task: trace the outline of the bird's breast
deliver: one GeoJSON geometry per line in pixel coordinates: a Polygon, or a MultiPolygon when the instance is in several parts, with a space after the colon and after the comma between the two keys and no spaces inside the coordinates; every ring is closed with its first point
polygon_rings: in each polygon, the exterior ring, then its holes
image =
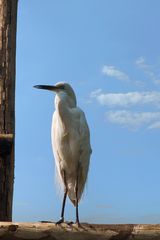
{"type": "Polygon", "coordinates": [[[62,122],[55,116],[53,117],[52,128],[52,140],[54,155],[57,155],[59,159],[59,161],[63,168],[72,170],[73,169],[76,167],[79,155],[79,148],[78,137],[78,133],[75,128],[69,128],[65,129],[63,126],[62,122]],[[57,154],[54,153],[57,152],[57,154]]]}

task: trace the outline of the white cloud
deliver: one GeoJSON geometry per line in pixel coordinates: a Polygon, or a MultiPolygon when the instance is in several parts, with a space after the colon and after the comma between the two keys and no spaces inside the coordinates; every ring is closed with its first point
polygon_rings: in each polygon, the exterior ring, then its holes
{"type": "Polygon", "coordinates": [[[160,85],[160,79],[156,78],[154,79],[154,83],[158,85],[159,83],[160,85]]]}
{"type": "Polygon", "coordinates": [[[122,80],[128,81],[129,79],[128,75],[125,73],[121,71],[114,66],[112,66],[104,65],[102,69],[102,73],[105,75],[110,76],[108,77],[113,77],[117,79],[122,80]]]}
{"type": "Polygon", "coordinates": [[[129,107],[137,105],[143,105],[148,104],[157,106],[160,105],[160,92],[154,92],[156,91],[150,92],[137,92],[119,93],[103,93],[101,89],[97,89],[99,90],[96,90],[91,93],[91,97],[96,99],[101,105],[105,105],[111,107],[129,107]]]}
{"type": "MultiPolygon", "coordinates": [[[[139,127],[144,126],[148,129],[160,129],[160,91],[141,91],[128,92],[124,93],[120,92],[117,93],[113,92],[111,93],[105,92],[101,89],[96,89],[95,91],[91,92],[90,97],[96,100],[99,104],[103,106],[107,106],[111,111],[107,111],[105,116],[107,121],[127,127],[134,129],[138,129],[139,127]]],[[[156,84],[160,84],[160,77],[159,70],[158,66],[155,66],[147,63],[146,59],[141,55],[135,62],[138,68],[146,75],[147,79],[152,81],[152,83],[156,84]]],[[[131,77],[127,74],[116,67],[112,65],[104,65],[102,69],[102,73],[106,76],[121,80],[134,84],[139,87],[144,87],[144,81],[133,81],[131,77]]]]}
{"type": "Polygon", "coordinates": [[[160,118],[159,121],[157,121],[152,124],[147,128],[149,129],[159,129],[160,127],[160,118]]]}
{"type": "Polygon", "coordinates": [[[145,58],[142,56],[138,58],[135,63],[136,63],[136,64],[139,68],[143,70],[147,77],[152,80],[154,84],[160,84],[160,78],[154,70],[155,70],[153,65],[151,65],[147,64],[145,58]]]}
{"type": "Polygon", "coordinates": [[[143,125],[147,125],[149,130],[150,129],[155,128],[157,123],[157,127],[159,126],[160,127],[160,112],[134,112],[123,110],[120,110],[116,111],[108,111],[105,116],[108,121],[112,123],[118,124],[124,127],[128,127],[134,129],[134,130],[137,129],[143,125]],[[158,122],[159,124],[158,126],[158,122]]]}
{"type": "Polygon", "coordinates": [[[106,112],[106,120],[112,123],[121,125],[121,126],[130,128],[131,129],[135,130],[142,126],[144,126],[148,129],[160,129],[160,111],[140,111],[136,110],[136,112],[131,110],[133,109],[131,108],[136,107],[136,109],[140,109],[140,107],[144,106],[148,107],[153,108],[153,106],[158,109],[159,109],[160,103],[160,92],[151,91],[149,92],[139,92],[117,93],[103,93],[102,89],[97,89],[91,93],[91,97],[97,100],[100,104],[108,107],[113,109],[114,108],[122,108],[122,110],[113,110],[106,112]],[[130,110],[128,110],[124,109],[126,108],[130,110]]]}
{"type": "Polygon", "coordinates": [[[136,65],[140,68],[147,68],[150,66],[146,64],[146,61],[144,57],[142,56],[138,58],[135,63],[136,63],[136,65]]]}
{"type": "Polygon", "coordinates": [[[102,89],[97,89],[93,91],[92,91],[90,95],[91,98],[96,98],[102,93],[102,89]]]}

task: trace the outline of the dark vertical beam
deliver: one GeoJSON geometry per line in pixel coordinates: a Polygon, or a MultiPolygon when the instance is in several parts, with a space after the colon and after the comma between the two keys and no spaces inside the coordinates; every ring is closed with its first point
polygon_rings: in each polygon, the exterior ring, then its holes
{"type": "Polygon", "coordinates": [[[17,13],[17,4],[18,0],[0,0],[0,221],[12,221],[12,207],[13,193],[14,171],[14,154],[15,132],[15,66],[16,44],[16,35],[17,13]]]}

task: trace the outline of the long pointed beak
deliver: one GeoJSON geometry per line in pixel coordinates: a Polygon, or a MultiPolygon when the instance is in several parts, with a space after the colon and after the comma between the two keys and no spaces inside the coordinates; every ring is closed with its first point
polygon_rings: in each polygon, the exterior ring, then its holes
{"type": "Polygon", "coordinates": [[[46,90],[55,91],[58,89],[56,86],[46,85],[35,85],[34,88],[46,90]]]}

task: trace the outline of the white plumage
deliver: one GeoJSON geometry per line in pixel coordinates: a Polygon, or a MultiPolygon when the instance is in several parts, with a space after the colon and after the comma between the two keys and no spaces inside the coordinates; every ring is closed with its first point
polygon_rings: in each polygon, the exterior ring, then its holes
{"type": "MultiPolygon", "coordinates": [[[[55,91],[56,95],[55,100],[55,111],[53,114],[51,134],[53,151],[54,152],[55,162],[58,179],[59,184],[62,184],[64,191],[68,196],[73,204],[77,207],[77,221],[79,224],[78,213],[78,203],[80,199],[83,192],[87,177],[91,152],[90,139],[90,135],[88,125],[85,116],[84,112],[77,106],[75,93],[70,85],[66,83],[58,83],[54,86],[50,86],[40,85],[34,87],[43,89],[55,91]]],[[[64,222],[63,221],[64,216],[65,197],[64,197],[62,209],[61,219],[58,223],[64,222]]]]}
{"type": "Polygon", "coordinates": [[[65,89],[57,92],[55,99],[55,111],[53,115],[52,128],[52,143],[56,166],[57,171],[57,175],[65,187],[63,171],[65,171],[66,175],[66,182],[68,190],[68,195],[70,199],[74,205],[76,200],[75,187],[78,173],[78,200],[80,200],[83,191],[87,176],[91,151],[90,142],[89,130],[85,116],[82,110],[76,106],[76,100],[75,95],[72,89],[69,84],[59,83],[55,86],[61,86],[61,84],[65,85],[65,89]]]}

